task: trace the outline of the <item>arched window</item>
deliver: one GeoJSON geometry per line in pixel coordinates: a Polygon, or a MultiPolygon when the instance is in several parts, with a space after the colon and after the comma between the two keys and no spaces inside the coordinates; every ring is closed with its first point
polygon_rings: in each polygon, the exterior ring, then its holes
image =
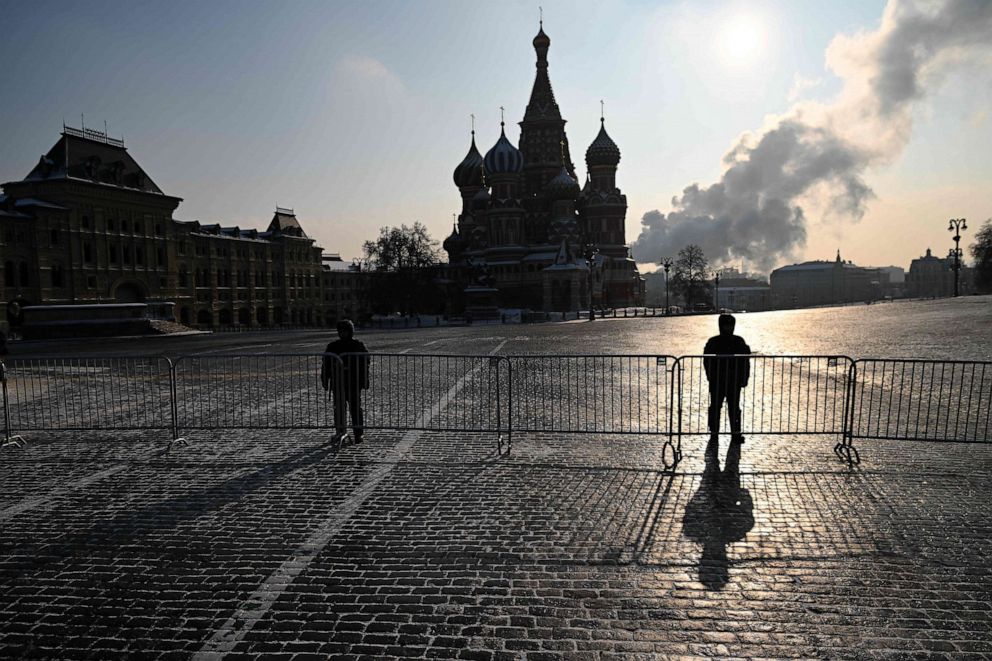
{"type": "Polygon", "coordinates": [[[21,262],[19,266],[19,286],[24,287],[29,286],[30,282],[29,268],[27,262],[21,262]]]}
{"type": "Polygon", "coordinates": [[[62,265],[57,263],[52,265],[50,269],[52,286],[54,288],[62,288],[64,285],[64,278],[62,265]]]}

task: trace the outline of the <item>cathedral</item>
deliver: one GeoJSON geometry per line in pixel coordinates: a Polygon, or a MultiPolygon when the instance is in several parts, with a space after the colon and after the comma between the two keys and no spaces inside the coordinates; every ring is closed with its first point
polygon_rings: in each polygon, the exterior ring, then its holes
{"type": "Polygon", "coordinates": [[[600,131],[586,150],[587,177],[584,186],[580,186],[570,155],[565,126],[549,78],[548,53],[551,41],[542,28],[532,42],[536,53],[536,77],[520,128],[519,149],[507,138],[502,120],[500,137],[483,157],[476,147],[474,129],[468,153],[454,171],[453,179],[461,194],[461,210],[452,233],[443,243],[452,279],[471,288],[483,285],[494,293],[493,303],[500,307],[562,312],[589,308],[590,296],[594,307],[619,307],[643,304],[643,283],[625,240],[626,197],[616,185],[616,172],[622,154],[608,134],[602,116],[600,131]]]}

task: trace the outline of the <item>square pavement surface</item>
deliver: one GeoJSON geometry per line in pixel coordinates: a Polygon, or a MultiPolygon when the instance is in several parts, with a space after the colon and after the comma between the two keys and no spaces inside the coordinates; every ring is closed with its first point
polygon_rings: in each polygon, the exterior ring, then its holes
{"type": "Polygon", "coordinates": [[[268,659],[431,658],[549,660],[690,657],[867,658],[992,658],[992,460],[987,445],[859,441],[862,464],[851,468],[832,453],[836,437],[749,437],[738,454],[723,440],[717,452],[706,453],[705,437],[684,438],[685,457],[674,471],[664,471],[658,437],[520,433],[509,455],[497,455],[494,434],[370,431],[361,445],[329,444],[329,431],[200,432],[191,446],[165,452],[165,440],[148,433],[32,435],[29,447],[0,452],[0,658],[268,659]]]}

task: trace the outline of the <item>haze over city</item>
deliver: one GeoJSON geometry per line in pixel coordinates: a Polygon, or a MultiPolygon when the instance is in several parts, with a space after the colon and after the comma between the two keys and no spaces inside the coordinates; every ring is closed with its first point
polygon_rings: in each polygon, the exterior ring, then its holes
{"type": "MultiPolygon", "coordinates": [[[[714,264],[740,264],[763,270],[802,259],[830,259],[838,249],[855,263],[905,266],[928,247],[942,255],[950,245],[945,222],[950,216],[984,220],[992,206],[992,133],[987,109],[992,101],[992,21],[987,1],[951,1],[936,10],[911,3],[543,3],[544,27],[551,39],[550,74],[582,179],[586,172],[580,156],[596,134],[603,99],[607,126],[623,155],[617,180],[628,196],[626,235],[643,270],[688,242],[700,243],[714,264]]],[[[506,107],[507,135],[514,144],[534,75],[531,40],[538,27],[538,5],[518,2],[478,5],[453,2],[400,3],[46,3],[7,3],[0,80],[5,93],[0,181],[20,180],[55,139],[65,120],[120,135],[165,192],[185,198],[174,217],[264,229],[276,205],[292,207],[324,249],[355,258],[380,226],[422,221],[438,241],[446,236],[460,201],[450,175],[469,145],[469,114],[475,114],[479,149],[486,151],[499,136],[500,106],[506,107]]]]}

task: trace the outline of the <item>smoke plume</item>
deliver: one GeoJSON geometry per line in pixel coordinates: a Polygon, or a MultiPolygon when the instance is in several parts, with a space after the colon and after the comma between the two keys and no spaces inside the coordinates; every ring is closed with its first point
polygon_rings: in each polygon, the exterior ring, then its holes
{"type": "Polygon", "coordinates": [[[672,210],[666,214],[656,210],[643,214],[641,233],[632,246],[633,256],[640,261],[657,263],[692,242],[702,247],[708,259],[717,264],[744,259],[765,271],[784,259],[795,258],[805,245],[808,212],[820,216],[859,221],[873,193],[862,177],[868,168],[893,161],[910,139],[913,105],[935,88],[948,72],[967,63],[988,62],[992,49],[992,0],[946,0],[938,3],[909,0],[889,0],[878,30],[835,37],[826,53],[827,67],[844,81],[840,94],[830,103],[799,102],[782,115],[770,119],[760,132],[743,134],[724,157],[725,172],[719,181],[705,188],[693,183],[672,199],[672,210]]]}

